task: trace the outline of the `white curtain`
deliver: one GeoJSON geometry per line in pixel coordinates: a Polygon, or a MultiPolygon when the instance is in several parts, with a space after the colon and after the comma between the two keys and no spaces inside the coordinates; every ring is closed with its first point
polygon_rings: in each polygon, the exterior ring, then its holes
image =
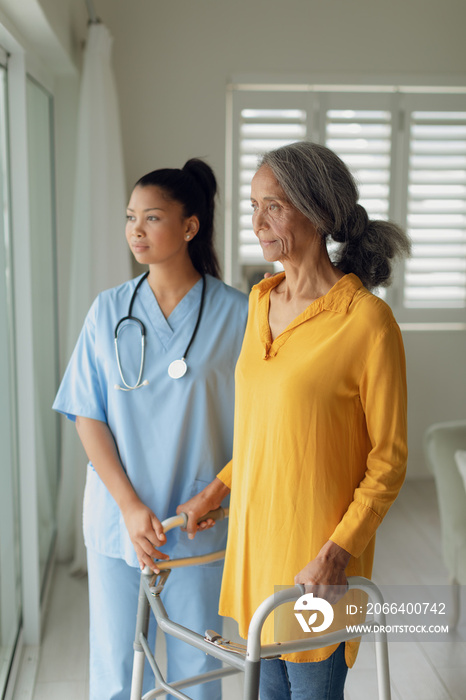
{"type": "MultiPolygon", "coordinates": [[[[70,301],[68,313],[67,359],[71,354],[86,314],[95,296],[101,291],[127,280],[131,275],[130,255],[125,242],[124,231],[126,196],[118,105],[115,83],[111,63],[112,38],[104,24],[96,23],[89,26],[84,58],[79,107],[77,145],[77,164],[74,206],[72,252],[70,275],[70,301]]],[[[62,477],[59,497],[57,555],[60,561],[72,560],[72,573],[86,573],[86,560],[81,527],[82,500],[85,476],[86,457],[73,425],[66,420],[62,438],[62,477]]]]}

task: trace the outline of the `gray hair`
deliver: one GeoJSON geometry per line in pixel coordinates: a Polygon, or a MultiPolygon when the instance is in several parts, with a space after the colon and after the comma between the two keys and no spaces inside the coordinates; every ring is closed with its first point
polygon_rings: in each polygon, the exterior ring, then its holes
{"type": "Polygon", "coordinates": [[[358,203],[359,194],[355,180],[344,163],[333,151],[319,144],[308,142],[297,142],[263,154],[258,166],[269,166],[291,204],[312,222],[324,241],[329,237],[341,244],[333,263],[344,273],[354,272],[368,289],[390,285],[393,258],[410,255],[410,241],[404,231],[395,223],[381,220],[370,220],[364,207],[358,203]]]}

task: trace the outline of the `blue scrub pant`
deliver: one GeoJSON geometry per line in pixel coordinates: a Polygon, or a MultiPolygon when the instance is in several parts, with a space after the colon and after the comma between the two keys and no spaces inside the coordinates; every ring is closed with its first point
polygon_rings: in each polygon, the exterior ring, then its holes
{"type": "Polygon", "coordinates": [[[311,700],[344,700],[344,687],[348,668],[345,661],[345,644],[341,643],[330,657],[320,662],[299,663],[286,661],[279,659],[265,660],[261,661],[260,694],[261,700],[311,700]]]}
{"type": "MultiPolygon", "coordinates": [[[[87,549],[90,616],[90,700],[128,700],[130,696],[134,640],[140,575],[139,569],[128,566],[123,560],[102,555],[87,549]]],[[[222,633],[222,619],[218,614],[218,603],[223,566],[218,564],[173,569],[161,597],[170,619],[201,634],[210,628],[222,633]]],[[[172,681],[207,672],[220,666],[220,662],[193,647],[166,634],[167,658],[167,680],[172,681]]],[[[214,681],[209,683],[189,688],[185,691],[195,700],[221,700],[221,681],[214,681]]],[[[144,681],[144,693],[154,687],[154,678],[146,661],[144,681]]],[[[155,619],[151,613],[149,636],[150,647],[154,649],[156,626],[155,619]]]]}

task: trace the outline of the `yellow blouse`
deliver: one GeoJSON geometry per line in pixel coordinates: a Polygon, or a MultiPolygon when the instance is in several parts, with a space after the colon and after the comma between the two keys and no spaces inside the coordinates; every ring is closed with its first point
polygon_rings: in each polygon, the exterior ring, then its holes
{"type": "MultiPolygon", "coordinates": [[[[248,324],[236,370],[236,396],[233,459],[217,477],[231,489],[230,524],[219,613],[237,619],[241,636],[246,637],[250,619],[259,603],[274,592],[274,586],[293,585],[295,575],[314,557],[329,538],[352,554],[346,575],[371,576],[376,530],[397,495],[405,476],[407,453],[407,425],[405,359],[400,331],[387,304],[366,290],[354,274],[346,275],[324,296],[315,301],[272,341],[268,320],[270,290],[284,278],[284,273],[262,281],[251,290],[248,324]]],[[[336,646],[285,656],[290,661],[318,661],[328,657],[336,646]]],[[[358,642],[346,642],[346,662],[351,668],[357,655],[358,642]]],[[[270,619],[263,628],[262,643],[273,643],[273,625],[270,619]]]]}

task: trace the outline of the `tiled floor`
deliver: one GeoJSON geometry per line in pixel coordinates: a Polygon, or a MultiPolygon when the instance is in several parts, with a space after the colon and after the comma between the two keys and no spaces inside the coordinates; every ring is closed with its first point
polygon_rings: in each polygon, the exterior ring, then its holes
{"type": "MultiPolygon", "coordinates": [[[[427,480],[406,483],[400,495],[379,531],[374,576],[375,582],[387,584],[410,583],[420,586],[447,584],[447,575],[441,559],[439,522],[434,483],[427,480]]],[[[87,619],[87,597],[86,580],[70,578],[64,566],[57,566],[51,594],[49,610],[33,700],[87,700],[88,664],[87,619]]],[[[406,642],[396,641],[390,644],[390,668],[393,700],[466,700],[466,612],[457,632],[448,636],[447,641],[427,642],[406,642]]],[[[362,644],[355,667],[349,672],[345,700],[377,700],[377,690],[373,644],[368,642],[362,644]]],[[[234,676],[224,681],[224,700],[239,700],[242,696],[242,676],[234,676]]],[[[463,590],[463,603],[466,610],[466,595],[463,590]]]]}

